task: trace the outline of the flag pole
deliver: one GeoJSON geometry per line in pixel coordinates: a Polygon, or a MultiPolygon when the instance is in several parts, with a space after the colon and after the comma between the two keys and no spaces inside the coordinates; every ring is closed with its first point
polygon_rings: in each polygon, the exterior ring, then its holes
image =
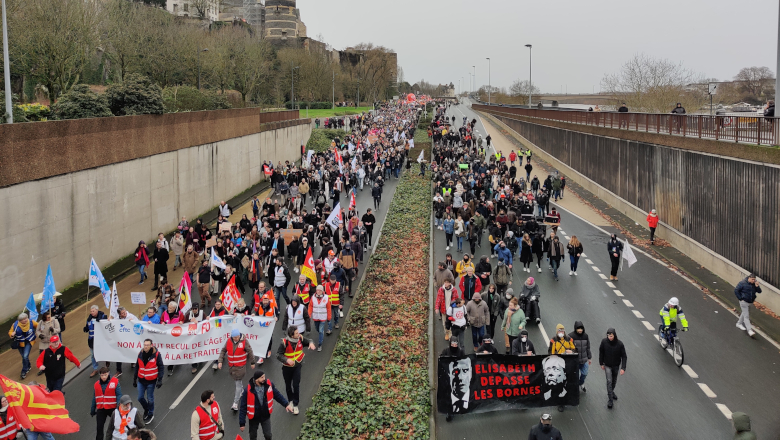
{"type": "Polygon", "coordinates": [[[89,299],[89,286],[90,288],[89,281],[89,272],[88,270],[86,277],[88,282],[87,283],[87,291],[85,305],[85,310],[88,314],[89,310],[89,303],[88,305],[89,299]]]}

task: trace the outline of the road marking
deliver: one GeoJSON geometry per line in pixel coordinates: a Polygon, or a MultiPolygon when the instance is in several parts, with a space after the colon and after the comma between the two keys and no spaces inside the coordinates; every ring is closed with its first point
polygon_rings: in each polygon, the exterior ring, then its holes
{"type": "MultiPolygon", "coordinates": [[[[642,324],[650,331],[654,331],[654,327],[647,321],[642,321],[642,324]]],[[[658,336],[659,335],[655,335],[657,339],[658,336]]]]}
{"type": "Polygon", "coordinates": [[[723,414],[727,419],[732,420],[732,413],[726,405],[718,403],[715,404],[718,408],[723,414]]]}
{"type": "Polygon", "coordinates": [[[550,339],[542,323],[541,322],[538,324],[538,328],[539,328],[542,335],[544,337],[547,344],[549,347],[550,339]]]}
{"type": "Polygon", "coordinates": [[[566,235],[564,235],[564,238],[568,241],[570,241],[570,237],[566,235]]]}
{"type": "Polygon", "coordinates": [[[633,304],[628,300],[624,299],[623,301],[626,306],[629,307],[633,307],[633,304]]]}
{"type": "Polygon", "coordinates": [[[617,296],[621,297],[625,296],[618,290],[613,290],[613,291],[617,296]]]}
{"type": "Polygon", "coordinates": [[[179,405],[183,399],[187,394],[204,374],[207,370],[211,368],[212,362],[205,362],[205,365],[201,369],[201,370],[191,381],[169,408],[171,410],[175,409],[179,405]]]}
{"type": "Polygon", "coordinates": [[[705,394],[708,397],[712,399],[716,398],[717,396],[706,384],[702,383],[698,383],[698,385],[705,394]]]}
{"type": "Polygon", "coordinates": [[[638,318],[640,319],[644,319],[644,317],[639,311],[635,310],[633,310],[634,315],[638,318]]]}
{"type": "Polygon", "coordinates": [[[566,233],[561,229],[559,229],[559,233],[560,231],[563,235],[564,234],[566,233]]]}
{"type": "Polygon", "coordinates": [[[602,279],[606,280],[607,278],[607,276],[602,273],[597,274],[602,278],[600,279],[602,279]]]}
{"type": "Polygon", "coordinates": [[[586,257],[588,256],[584,253],[582,253],[581,255],[582,257],[586,257]]]}
{"type": "Polygon", "coordinates": [[[592,260],[588,259],[584,260],[589,264],[593,265],[594,264],[592,260]]]}
{"type": "Polygon", "coordinates": [[[689,365],[685,364],[682,367],[683,369],[691,378],[696,379],[699,377],[689,365]]]}
{"type": "Polygon", "coordinates": [[[614,289],[616,286],[611,282],[606,282],[606,285],[609,287],[614,289]]]}
{"type": "Polygon", "coordinates": [[[593,265],[592,267],[594,271],[599,272],[601,272],[599,268],[597,266],[593,265]]]}

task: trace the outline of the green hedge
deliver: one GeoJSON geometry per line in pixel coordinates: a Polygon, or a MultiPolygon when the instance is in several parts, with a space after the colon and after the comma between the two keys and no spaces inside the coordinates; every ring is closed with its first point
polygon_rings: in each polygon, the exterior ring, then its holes
{"type": "Polygon", "coordinates": [[[317,152],[323,152],[328,150],[331,145],[331,141],[337,137],[343,141],[346,137],[348,133],[344,130],[336,129],[313,129],[307,145],[307,150],[311,149],[317,152]]]}
{"type": "MultiPolygon", "coordinates": [[[[308,107],[310,109],[333,109],[333,103],[329,101],[327,102],[319,102],[311,101],[313,102],[301,101],[296,101],[295,104],[296,108],[305,109],[308,107]]],[[[284,106],[288,109],[293,109],[293,102],[286,102],[284,106]]]]}
{"type": "Polygon", "coordinates": [[[413,167],[409,172],[405,171],[394,196],[377,246],[372,255],[365,276],[355,300],[352,304],[348,323],[342,331],[331,361],[327,367],[319,390],[306,414],[306,419],[298,440],[341,439],[429,439],[430,385],[428,378],[428,303],[431,198],[429,173],[423,179],[413,167]]]}

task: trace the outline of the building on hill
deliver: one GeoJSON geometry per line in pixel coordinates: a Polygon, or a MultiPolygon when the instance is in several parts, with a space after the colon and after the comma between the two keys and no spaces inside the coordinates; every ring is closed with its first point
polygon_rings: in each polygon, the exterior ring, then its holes
{"type": "Polygon", "coordinates": [[[166,0],[166,10],[174,16],[200,18],[202,12],[204,19],[207,19],[211,22],[218,21],[220,12],[220,4],[219,0],[208,0],[204,1],[186,0],[166,0]],[[198,7],[204,7],[203,11],[198,10],[198,7]]]}
{"type": "Polygon", "coordinates": [[[307,39],[306,27],[301,18],[300,10],[296,8],[296,0],[266,0],[263,29],[262,34],[265,39],[270,41],[274,46],[300,45],[302,39],[307,39]]]}

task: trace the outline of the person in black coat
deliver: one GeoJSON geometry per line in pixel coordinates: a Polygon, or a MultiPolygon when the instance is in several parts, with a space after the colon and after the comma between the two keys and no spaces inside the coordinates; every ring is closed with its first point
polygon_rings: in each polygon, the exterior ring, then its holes
{"type": "Polygon", "coordinates": [[[621,255],[623,250],[623,243],[619,240],[617,238],[615,234],[612,234],[610,240],[607,245],[611,262],[611,271],[610,280],[617,280],[617,273],[620,262],[621,255]]]}
{"type": "Polygon", "coordinates": [[[605,371],[607,384],[606,385],[608,397],[608,408],[613,408],[613,400],[617,400],[617,396],[615,395],[614,391],[618,377],[618,369],[621,376],[625,373],[627,362],[627,357],[624,344],[618,338],[614,328],[607,329],[607,337],[602,340],[599,349],[599,362],[601,369],[605,371]]]}
{"type": "Polygon", "coordinates": [[[539,424],[530,429],[528,440],[562,440],[562,436],[559,430],[552,426],[552,417],[550,413],[546,413],[541,416],[539,424]]]}
{"type": "Polygon", "coordinates": [[[520,333],[519,337],[515,339],[512,343],[511,348],[511,354],[517,356],[532,355],[536,354],[534,345],[533,344],[528,337],[528,333],[526,329],[522,329],[520,333]]]}
{"type": "Polygon", "coordinates": [[[153,291],[158,289],[158,284],[161,276],[167,278],[167,274],[168,270],[167,262],[169,258],[169,252],[162,246],[161,242],[157,241],[156,248],[153,256],[154,262],[154,275],[155,273],[153,291]]]}

